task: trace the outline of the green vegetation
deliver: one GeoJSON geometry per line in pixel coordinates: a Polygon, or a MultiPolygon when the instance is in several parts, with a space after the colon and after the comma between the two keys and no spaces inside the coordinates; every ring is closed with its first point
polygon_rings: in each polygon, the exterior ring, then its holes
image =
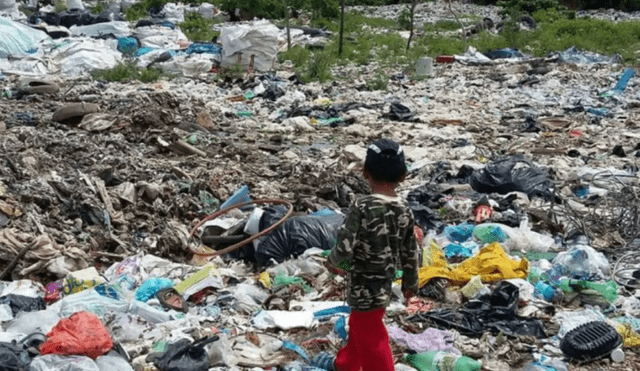
{"type": "Polygon", "coordinates": [[[219,32],[212,30],[212,26],[219,21],[206,19],[199,13],[188,13],[184,22],[177,24],[180,28],[191,41],[200,41],[207,42],[212,41],[213,38],[219,36],[219,32]]]}
{"type": "MultiPolygon", "coordinates": [[[[323,50],[315,51],[298,46],[280,55],[280,59],[292,61],[302,81],[325,81],[332,78],[331,68],[335,66],[344,66],[348,64],[367,65],[374,60],[380,68],[391,67],[405,69],[410,74],[417,60],[423,56],[436,56],[442,54],[461,54],[471,45],[481,52],[505,48],[518,48],[524,52],[536,56],[545,56],[552,52],[563,51],[573,46],[579,49],[607,55],[620,54],[625,64],[634,64],[640,62],[640,54],[635,52],[640,49],[640,21],[613,22],[588,18],[574,18],[573,13],[553,8],[545,8],[533,11],[532,16],[539,26],[533,30],[520,30],[516,28],[513,32],[503,32],[498,35],[484,31],[464,41],[457,33],[448,32],[459,28],[455,21],[442,21],[424,26],[424,35],[414,40],[410,49],[406,50],[406,39],[402,38],[398,32],[398,25],[393,20],[369,18],[359,13],[351,13],[345,16],[344,33],[345,31],[343,55],[338,56],[337,30],[339,25],[337,21],[320,18],[312,21],[312,27],[325,27],[335,33],[323,50]]],[[[379,77],[368,83],[368,87],[375,90],[379,77]]],[[[513,27],[518,27],[517,22],[512,22],[513,27]]]]}
{"type": "Polygon", "coordinates": [[[57,13],[59,13],[68,10],[68,8],[67,4],[65,0],[59,0],[61,1],[57,1],[54,6],[54,12],[57,13]]]}
{"type": "Polygon", "coordinates": [[[106,5],[100,1],[93,6],[88,8],[93,14],[99,14],[103,12],[106,8],[106,5]]]}
{"type": "Polygon", "coordinates": [[[384,72],[385,71],[377,70],[374,78],[367,81],[364,87],[369,91],[373,91],[380,90],[385,91],[387,90],[389,78],[384,72]]]}
{"type": "Polygon", "coordinates": [[[90,73],[95,80],[104,80],[110,82],[123,82],[135,80],[138,80],[145,83],[152,82],[159,80],[165,73],[159,68],[152,68],[140,69],[135,64],[128,62],[122,62],[117,65],[113,69],[95,70],[90,73]]]}

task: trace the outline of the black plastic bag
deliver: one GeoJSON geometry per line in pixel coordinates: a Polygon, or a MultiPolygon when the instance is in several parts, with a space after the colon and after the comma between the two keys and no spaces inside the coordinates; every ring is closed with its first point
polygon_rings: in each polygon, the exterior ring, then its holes
{"type": "Polygon", "coordinates": [[[438,214],[432,209],[439,207],[438,202],[440,195],[431,194],[424,186],[412,190],[408,195],[407,199],[409,206],[413,213],[416,223],[426,232],[434,230],[440,233],[444,230],[445,225],[438,214]]]}
{"type": "Polygon", "coordinates": [[[406,121],[410,122],[413,121],[417,121],[416,112],[412,111],[406,106],[399,103],[392,103],[389,110],[388,117],[393,120],[402,121],[406,121]]]}
{"type": "Polygon", "coordinates": [[[192,344],[189,340],[183,339],[170,345],[165,353],[155,359],[155,363],[158,368],[163,371],[207,371],[210,367],[208,354],[204,347],[208,344],[218,340],[218,336],[214,336],[210,338],[204,338],[192,344]]]}
{"type": "Polygon", "coordinates": [[[519,287],[503,280],[491,295],[484,295],[475,300],[470,300],[461,310],[443,309],[433,310],[427,313],[414,316],[408,319],[413,322],[429,321],[437,327],[448,329],[455,329],[464,335],[472,337],[479,337],[485,332],[490,332],[494,334],[502,333],[508,336],[535,336],[539,338],[547,338],[541,320],[516,316],[516,312],[519,298],[519,287]]]}
{"type": "Polygon", "coordinates": [[[2,342],[0,345],[0,371],[28,371],[32,358],[23,345],[15,342],[11,343],[6,343],[2,342]]]}
{"type": "Polygon", "coordinates": [[[7,304],[11,307],[12,313],[14,317],[20,312],[26,312],[37,311],[46,309],[46,305],[44,301],[41,297],[34,298],[26,296],[10,294],[0,298],[0,304],[7,304]]]}
{"type": "Polygon", "coordinates": [[[280,227],[268,234],[256,249],[255,254],[256,261],[259,265],[264,266],[268,264],[272,259],[279,263],[289,258],[301,255],[309,248],[316,247],[324,250],[328,250],[334,247],[338,232],[343,220],[343,216],[336,214],[333,216],[327,217],[305,216],[291,218],[284,222],[280,227]]]}
{"type": "Polygon", "coordinates": [[[470,185],[475,191],[483,193],[493,193],[506,194],[512,192],[521,192],[525,193],[530,197],[539,197],[550,199],[553,197],[553,192],[554,184],[547,176],[545,171],[536,167],[528,161],[521,155],[510,158],[497,160],[490,163],[482,170],[478,171],[474,171],[470,179],[470,185]],[[527,164],[527,166],[516,168],[519,163],[527,164]]]}

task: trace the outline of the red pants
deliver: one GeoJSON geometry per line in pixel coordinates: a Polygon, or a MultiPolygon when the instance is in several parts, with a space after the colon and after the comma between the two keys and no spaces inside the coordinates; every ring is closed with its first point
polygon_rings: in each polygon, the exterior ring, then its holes
{"type": "Polygon", "coordinates": [[[336,371],[394,371],[394,364],[387,331],[382,320],[385,313],[385,309],[377,309],[369,311],[358,311],[352,310],[349,319],[349,327],[348,341],[347,345],[338,352],[336,359],[336,371]]]}

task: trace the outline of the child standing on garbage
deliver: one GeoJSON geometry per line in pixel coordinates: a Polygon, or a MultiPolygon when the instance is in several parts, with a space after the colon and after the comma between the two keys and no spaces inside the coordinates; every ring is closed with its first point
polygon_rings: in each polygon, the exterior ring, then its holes
{"type": "Polygon", "coordinates": [[[371,186],[372,194],[358,199],[350,209],[344,223],[339,232],[336,245],[328,256],[327,265],[347,271],[348,293],[347,302],[350,308],[348,343],[335,357],[325,353],[318,354],[312,361],[313,366],[331,371],[394,371],[394,365],[388,334],[383,322],[384,310],[390,303],[392,283],[395,279],[398,258],[403,272],[402,281],[402,290],[406,299],[411,298],[418,288],[418,248],[414,235],[414,218],[406,202],[396,195],[395,187],[404,180],[407,172],[402,147],[392,140],[381,139],[368,146],[363,175],[371,186]]]}

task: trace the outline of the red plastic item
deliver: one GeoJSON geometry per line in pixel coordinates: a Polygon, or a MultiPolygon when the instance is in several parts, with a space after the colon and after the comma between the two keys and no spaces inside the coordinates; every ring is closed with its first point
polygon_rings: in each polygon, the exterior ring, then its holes
{"type": "Polygon", "coordinates": [[[99,318],[92,314],[85,312],[81,312],[71,315],[70,317],[61,319],[49,333],[45,342],[40,345],[40,353],[43,355],[49,354],[68,355],[84,355],[94,359],[109,352],[113,346],[113,342],[107,329],[102,323],[99,318]]]}
{"type": "Polygon", "coordinates": [[[451,55],[440,55],[436,57],[436,62],[439,63],[454,63],[455,59],[455,56],[451,55]]]}

